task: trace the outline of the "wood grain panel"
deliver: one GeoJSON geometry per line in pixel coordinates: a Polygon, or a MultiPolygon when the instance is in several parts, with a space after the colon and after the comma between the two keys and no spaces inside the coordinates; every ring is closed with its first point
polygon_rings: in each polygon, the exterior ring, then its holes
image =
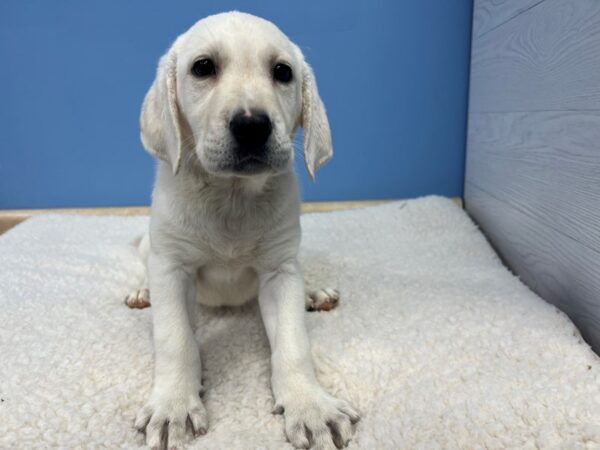
{"type": "Polygon", "coordinates": [[[554,304],[569,315],[581,332],[586,341],[591,344],[596,352],[600,352],[600,275],[600,254],[556,230],[547,226],[528,213],[498,199],[468,181],[465,186],[465,203],[469,212],[485,232],[492,244],[508,266],[533,290],[546,300],[554,304]]]}
{"type": "Polygon", "coordinates": [[[545,0],[536,3],[511,1],[475,0],[472,53],[466,168],[465,205],[510,268],[537,293],[569,314],[596,351],[600,349],[600,0],[545,0]]]}
{"type": "Polygon", "coordinates": [[[475,2],[473,12],[473,36],[476,37],[485,34],[507,22],[513,19],[520,14],[536,6],[544,0],[481,0],[475,2]]]}
{"type": "MultiPolygon", "coordinates": [[[[501,112],[555,110],[600,110],[600,0],[545,0],[486,34],[473,39],[470,84],[470,112],[501,112]]],[[[476,10],[483,4],[481,0],[476,2],[476,10]]]]}
{"type": "Polygon", "coordinates": [[[527,211],[539,221],[597,251],[600,259],[600,112],[533,112],[529,113],[513,113],[471,114],[469,121],[468,150],[466,173],[467,179],[507,203],[527,211]]]}

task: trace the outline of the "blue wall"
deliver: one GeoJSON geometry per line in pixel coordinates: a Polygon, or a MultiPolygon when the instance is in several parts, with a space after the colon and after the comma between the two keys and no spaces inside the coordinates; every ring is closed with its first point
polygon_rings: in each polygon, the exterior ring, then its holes
{"type": "Polygon", "coordinates": [[[138,136],[138,118],[141,101],[154,76],[157,60],[178,34],[205,15],[233,8],[271,19],[301,47],[314,68],[332,126],[335,158],[317,174],[317,183],[310,183],[302,167],[298,164],[305,200],[375,199],[409,197],[433,193],[454,196],[462,195],[471,11],[471,0],[393,0],[383,1],[305,0],[294,2],[272,0],[254,1],[204,1],[92,0],[85,1],[3,0],[0,6],[0,208],[136,205],[148,204],[155,164],[142,148],[138,136]]]}

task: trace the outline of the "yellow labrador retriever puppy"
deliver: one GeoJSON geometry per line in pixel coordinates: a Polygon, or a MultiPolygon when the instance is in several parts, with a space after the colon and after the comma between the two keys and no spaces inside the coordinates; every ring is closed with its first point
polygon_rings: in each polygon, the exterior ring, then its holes
{"type": "MultiPolygon", "coordinates": [[[[299,49],[273,23],[247,14],[234,12],[205,17],[180,36],[161,59],[155,80],[146,96],[141,113],[141,138],[146,149],[160,160],[153,193],[149,234],[139,246],[147,261],[149,290],[152,297],[155,364],[153,391],[136,418],[136,428],[145,431],[147,444],[152,447],[181,447],[189,423],[195,435],[207,433],[209,420],[201,399],[201,362],[190,319],[196,301],[208,305],[240,305],[257,297],[272,352],[272,389],[277,411],[285,415],[285,433],[295,448],[340,448],[346,446],[352,434],[352,426],[360,417],[351,405],[326,393],[315,378],[304,321],[305,299],[303,277],[296,258],[301,236],[299,219],[300,205],[297,183],[292,164],[294,155],[293,137],[298,126],[304,129],[303,153],[308,172],[313,176],[317,168],[333,156],[329,126],[312,72],[299,49]]],[[[313,303],[335,303],[338,296],[334,290],[322,290],[311,297],[313,303]]],[[[148,289],[143,289],[128,296],[127,303],[133,307],[148,304],[148,289]]]]}

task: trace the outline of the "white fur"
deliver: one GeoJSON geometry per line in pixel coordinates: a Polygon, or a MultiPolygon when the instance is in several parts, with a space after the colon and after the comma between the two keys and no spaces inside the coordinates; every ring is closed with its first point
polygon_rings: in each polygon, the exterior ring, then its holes
{"type": "Polygon", "coordinates": [[[304,127],[304,158],[310,175],[332,155],[329,127],[312,72],[298,49],[273,24],[256,17],[236,12],[207,17],[180,36],[159,63],[157,77],[145,100],[141,117],[142,141],[149,152],[160,159],[152,201],[148,258],[149,289],[152,300],[155,355],[154,387],[150,398],[136,418],[136,427],[146,432],[146,444],[157,448],[166,437],[170,448],[182,445],[188,417],[196,433],[203,434],[209,429],[208,418],[198,394],[201,389],[201,361],[189,317],[197,300],[204,305],[239,305],[257,297],[272,351],[272,391],[279,410],[285,411],[285,432],[295,447],[333,448],[345,446],[352,435],[352,424],[359,416],[349,404],[326,393],[315,378],[304,320],[305,296],[302,273],[296,260],[300,238],[300,201],[292,163],[294,154],[292,138],[299,124],[304,127]],[[265,110],[274,125],[267,146],[270,169],[250,177],[231,170],[234,144],[228,125],[235,111],[265,110]],[[194,61],[209,57],[218,65],[217,76],[199,79],[189,72],[194,61]],[[294,77],[289,84],[274,82],[271,68],[280,61],[292,66],[294,77]],[[165,424],[168,437],[161,435],[165,424]]]}

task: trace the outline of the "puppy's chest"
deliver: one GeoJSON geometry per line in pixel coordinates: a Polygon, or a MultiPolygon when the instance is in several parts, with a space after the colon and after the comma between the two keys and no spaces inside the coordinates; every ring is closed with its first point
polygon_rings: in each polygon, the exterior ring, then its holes
{"type": "Polygon", "coordinates": [[[229,227],[221,223],[205,223],[197,228],[194,234],[197,248],[198,256],[204,262],[213,265],[222,265],[232,267],[239,267],[252,265],[261,254],[262,232],[249,226],[229,227]]]}
{"type": "Polygon", "coordinates": [[[201,208],[196,209],[190,208],[172,216],[177,218],[177,228],[189,248],[188,255],[190,250],[195,253],[192,259],[203,265],[214,265],[235,268],[252,266],[256,267],[257,262],[268,256],[274,236],[281,236],[281,227],[285,228],[286,222],[281,220],[281,214],[273,207],[273,203],[258,200],[253,202],[227,201],[221,198],[222,202],[205,202],[201,208]]]}

